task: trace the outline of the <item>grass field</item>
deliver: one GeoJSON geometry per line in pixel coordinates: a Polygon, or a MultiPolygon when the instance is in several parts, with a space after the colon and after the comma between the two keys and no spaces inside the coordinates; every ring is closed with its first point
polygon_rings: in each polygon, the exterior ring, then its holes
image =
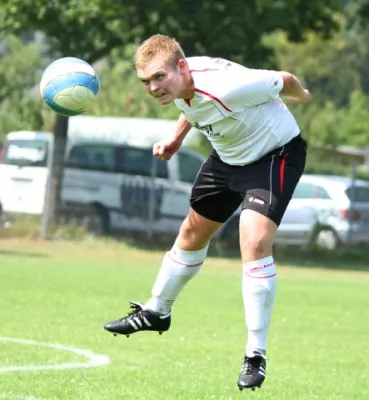
{"type": "Polygon", "coordinates": [[[70,400],[174,400],[178,399],[197,400],[263,399],[268,400],[369,400],[369,272],[323,269],[324,265],[307,268],[279,265],[279,288],[269,343],[268,378],[259,392],[238,391],[236,384],[243,354],[246,337],[240,287],[241,271],[238,259],[208,258],[203,270],[191,283],[175,304],[172,329],[161,336],[147,332],[132,336],[116,338],[101,329],[104,323],[128,312],[128,300],[146,301],[162,256],[162,251],[139,250],[122,244],[94,241],[77,243],[3,239],[0,243],[0,399],[47,400],[61,399],[70,400]],[[110,359],[110,365],[82,368],[89,360],[82,351],[91,351],[93,362],[110,359]],[[64,370],[66,364],[76,368],[64,370]]]}

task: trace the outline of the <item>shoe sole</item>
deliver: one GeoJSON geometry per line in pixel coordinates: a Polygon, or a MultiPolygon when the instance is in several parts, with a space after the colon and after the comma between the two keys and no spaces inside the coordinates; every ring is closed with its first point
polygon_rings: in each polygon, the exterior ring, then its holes
{"type": "Polygon", "coordinates": [[[249,389],[253,391],[257,390],[255,389],[257,388],[261,389],[261,385],[257,385],[259,386],[249,387],[239,387],[240,392],[241,391],[245,389],[249,389]]]}
{"type": "MultiPolygon", "coordinates": [[[[114,338],[115,337],[119,335],[124,335],[124,334],[113,333],[114,338]]],[[[164,331],[157,331],[159,335],[162,335],[164,331]]],[[[128,338],[132,335],[130,334],[126,334],[125,336],[128,338]]],[[[136,331],[135,333],[137,333],[136,331]]]]}

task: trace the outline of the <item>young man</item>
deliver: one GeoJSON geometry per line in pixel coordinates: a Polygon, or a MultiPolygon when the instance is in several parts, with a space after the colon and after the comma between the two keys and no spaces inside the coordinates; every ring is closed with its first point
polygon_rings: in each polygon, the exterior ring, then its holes
{"type": "Polygon", "coordinates": [[[242,289],[248,333],[248,337],[243,365],[238,381],[239,389],[260,387],[265,378],[267,337],[276,290],[276,269],[272,254],[272,247],[276,231],[305,166],[306,144],[300,135],[299,128],[293,116],[279,96],[284,96],[294,103],[304,103],[310,100],[310,94],[292,73],[250,69],[227,60],[207,57],[186,58],[179,44],[172,38],[161,35],[154,35],[145,41],[137,50],[135,57],[136,72],[147,92],[163,105],[174,102],[181,112],[176,133],[169,139],[155,144],[153,150],[154,156],[168,161],[178,149],[192,126],[198,128],[210,141],[214,150],[203,165],[193,185],[189,212],[181,227],[172,249],[166,253],[152,290],[152,296],[145,305],[131,301],[132,312],[120,319],[108,323],[103,327],[112,333],[127,335],[144,330],[163,332],[169,329],[171,320],[171,309],[174,302],[188,281],[198,273],[206,257],[210,239],[242,202],[242,212],[240,218],[240,244],[243,268],[242,289]]]}

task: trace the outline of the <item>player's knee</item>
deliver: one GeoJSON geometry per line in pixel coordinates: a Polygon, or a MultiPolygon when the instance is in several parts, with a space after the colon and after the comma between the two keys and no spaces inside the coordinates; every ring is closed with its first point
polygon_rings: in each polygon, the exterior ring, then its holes
{"type": "Polygon", "coordinates": [[[258,236],[250,234],[245,237],[246,238],[241,239],[241,250],[242,254],[243,262],[247,262],[253,260],[258,260],[270,255],[272,251],[272,245],[267,237],[258,236]]]}
{"type": "Polygon", "coordinates": [[[184,250],[193,251],[201,249],[205,247],[209,243],[209,238],[203,235],[202,235],[200,231],[196,230],[196,227],[186,221],[185,221],[181,228],[178,236],[175,243],[176,246],[184,250]]]}
{"type": "Polygon", "coordinates": [[[180,229],[179,234],[176,240],[176,245],[180,248],[184,250],[198,250],[203,248],[208,245],[210,240],[221,224],[207,219],[199,215],[195,211],[191,210],[189,214],[184,221],[180,229]]]}

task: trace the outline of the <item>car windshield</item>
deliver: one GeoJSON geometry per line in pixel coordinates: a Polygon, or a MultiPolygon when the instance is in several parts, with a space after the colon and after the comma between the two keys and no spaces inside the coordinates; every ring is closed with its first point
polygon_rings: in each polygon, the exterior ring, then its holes
{"type": "Polygon", "coordinates": [[[46,141],[38,140],[10,140],[5,143],[2,152],[3,154],[2,163],[7,165],[28,166],[32,166],[43,167],[47,166],[48,148],[48,144],[46,141]]]}

